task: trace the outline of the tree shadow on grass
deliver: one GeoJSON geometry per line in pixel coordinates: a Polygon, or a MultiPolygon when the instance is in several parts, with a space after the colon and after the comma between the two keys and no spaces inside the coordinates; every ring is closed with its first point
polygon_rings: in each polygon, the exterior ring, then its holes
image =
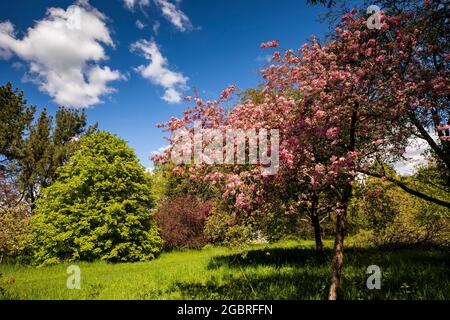
{"type": "Polygon", "coordinates": [[[251,273],[244,271],[245,273],[228,274],[222,277],[211,277],[206,283],[196,282],[176,282],[169,290],[173,292],[179,292],[183,299],[218,300],[286,300],[309,299],[325,299],[328,280],[327,273],[308,273],[292,270],[288,272],[273,272],[269,274],[263,274],[251,273]]]}
{"type": "Polygon", "coordinates": [[[245,267],[268,266],[272,266],[276,268],[284,266],[300,266],[304,265],[313,266],[318,266],[327,264],[332,252],[331,250],[325,250],[323,255],[318,255],[315,250],[296,247],[293,248],[270,248],[246,251],[242,253],[213,257],[210,261],[208,265],[209,270],[217,269],[224,266],[231,267],[245,267]]]}
{"type": "MultiPolygon", "coordinates": [[[[226,266],[231,268],[236,267],[245,267],[268,266],[278,267],[287,266],[319,266],[328,265],[332,258],[333,250],[329,249],[325,249],[323,255],[318,255],[314,249],[310,249],[298,247],[291,248],[270,248],[251,250],[235,254],[213,257],[208,264],[208,269],[211,270],[226,266]]],[[[373,264],[384,265],[412,264],[415,265],[430,265],[446,263],[450,268],[450,255],[449,251],[441,248],[345,248],[345,263],[355,267],[368,266],[373,264]]]]}
{"type": "MultiPolygon", "coordinates": [[[[268,299],[292,300],[303,299],[326,299],[328,286],[329,268],[332,250],[325,250],[325,258],[318,257],[314,249],[295,248],[271,248],[251,250],[244,253],[219,256],[211,259],[207,268],[212,275],[206,282],[196,281],[176,282],[169,288],[169,292],[179,292],[184,299],[234,299],[239,300],[268,299]]],[[[448,299],[450,290],[449,252],[436,249],[355,249],[351,248],[346,250],[344,276],[341,297],[345,299],[448,299]],[[382,268],[382,290],[368,290],[366,283],[368,276],[367,267],[374,264],[382,268]]]]}

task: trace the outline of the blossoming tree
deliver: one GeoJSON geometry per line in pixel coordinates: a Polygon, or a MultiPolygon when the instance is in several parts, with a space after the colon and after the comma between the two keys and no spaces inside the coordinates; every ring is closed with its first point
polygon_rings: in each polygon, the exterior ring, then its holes
{"type": "MultiPolygon", "coordinates": [[[[445,114],[449,109],[442,101],[448,101],[449,83],[448,72],[428,72],[424,65],[424,48],[419,39],[420,30],[409,23],[412,15],[407,13],[394,16],[382,15],[381,30],[367,28],[366,18],[357,16],[356,9],[344,16],[332,40],[323,46],[315,39],[301,47],[297,53],[292,50],[276,51],[272,57],[273,64],[261,72],[266,83],[256,96],[228,110],[222,106],[236,88],[232,86],[223,92],[220,100],[204,102],[196,96],[196,105],[186,111],[181,119],[173,118],[162,126],[172,133],[181,128],[195,134],[194,123],[199,121],[202,126],[224,131],[228,128],[243,129],[267,129],[276,128],[280,130],[279,169],[274,175],[262,175],[260,169],[264,164],[260,162],[252,165],[218,164],[205,161],[179,166],[175,169],[190,173],[191,178],[223,187],[222,199],[235,208],[231,213],[230,224],[238,215],[269,207],[278,198],[287,211],[294,210],[306,202],[314,213],[320,195],[325,194],[334,201],[333,210],[336,221],[335,244],[330,280],[329,299],[336,299],[341,279],[344,255],[344,238],[346,230],[347,209],[352,196],[353,184],[359,172],[388,179],[414,195],[449,208],[450,202],[417,191],[401,182],[380,173],[377,164],[397,159],[403,155],[409,138],[417,131],[427,131],[425,126],[417,126],[418,116],[430,113],[445,114]]],[[[170,161],[170,155],[178,141],[171,137],[171,145],[164,154],[156,157],[156,161],[170,161]]],[[[278,48],[278,40],[261,44],[261,48],[278,48]]],[[[446,128],[437,120],[433,129],[442,132],[446,128]]],[[[442,145],[446,143],[445,134],[439,133],[442,145]]],[[[205,148],[211,142],[206,139],[201,147],[205,148]]],[[[193,147],[188,144],[183,150],[188,150],[193,147]]]]}

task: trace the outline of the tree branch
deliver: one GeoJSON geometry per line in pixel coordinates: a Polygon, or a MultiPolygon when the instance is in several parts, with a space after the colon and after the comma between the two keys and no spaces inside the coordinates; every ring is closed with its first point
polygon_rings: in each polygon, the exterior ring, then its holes
{"type": "Polygon", "coordinates": [[[374,177],[387,180],[388,181],[395,184],[396,185],[408,193],[422,199],[447,208],[450,208],[450,202],[448,202],[432,197],[421,192],[416,190],[414,190],[409,187],[404,183],[394,178],[366,170],[360,169],[358,169],[358,172],[374,177]]]}

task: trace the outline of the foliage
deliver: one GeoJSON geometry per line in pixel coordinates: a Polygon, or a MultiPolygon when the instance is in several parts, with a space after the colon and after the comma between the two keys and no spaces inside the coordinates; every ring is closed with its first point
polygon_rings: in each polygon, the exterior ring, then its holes
{"type": "MultiPolygon", "coordinates": [[[[450,210],[415,197],[403,191],[390,182],[367,178],[363,185],[355,190],[356,194],[351,206],[349,220],[350,226],[349,231],[353,233],[359,233],[360,242],[371,242],[378,246],[450,245],[450,210]]],[[[421,188],[429,188],[433,183],[433,175],[437,178],[443,177],[437,171],[437,166],[429,165],[420,169],[414,177],[408,178],[412,181],[421,182],[421,188]],[[421,181],[426,176],[428,181],[421,181]]],[[[437,195],[444,192],[439,190],[441,184],[435,183],[432,192],[437,195]]]]}
{"type": "MultiPolygon", "coordinates": [[[[346,231],[347,210],[352,196],[352,189],[358,172],[385,177],[369,170],[375,161],[392,161],[402,157],[409,139],[413,135],[425,139],[438,157],[449,170],[448,142],[443,132],[449,128],[440,124],[448,115],[448,94],[450,83],[448,69],[448,43],[430,48],[423,41],[423,32],[432,38],[427,29],[409,22],[415,18],[427,25],[432,10],[426,2],[415,16],[411,11],[389,15],[382,12],[380,29],[368,29],[365,13],[358,15],[356,8],[344,15],[331,40],[322,45],[314,38],[298,50],[275,51],[272,60],[273,64],[261,71],[265,82],[257,99],[249,99],[228,110],[223,105],[237,87],[231,86],[222,92],[220,99],[206,102],[196,97],[194,106],[184,112],[182,118],[173,118],[161,126],[173,133],[181,129],[194,135],[196,123],[200,122],[203,127],[226,132],[227,128],[252,129],[268,129],[279,128],[281,141],[279,148],[280,162],[278,172],[273,176],[261,175],[262,161],[253,166],[207,166],[205,162],[191,166],[180,166],[176,170],[197,180],[208,181],[213,186],[219,185],[223,188],[222,199],[229,207],[232,219],[249,214],[271,200],[272,189],[285,190],[282,206],[285,211],[296,211],[303,202],[314,202],[322,190],[331,190],[336,220],[336,248],[330,280],[330,299],[336,299],[342,273],[344,238],[346,231]],[[433,128],[441,135],[439,145],[433,141],[426,129],[433,128]],[[303,200],[298,193],[299,187],[309,196],[303,200]],[[429,66],[434,57],[435,66],[429,66]]],[[[191,139],[181,140],[175,135],[170,138],[171,145],[158,160],[166,163],[173,150],[192,150],[191,139]]],[[[450,208],[450,203],[410,188],[399,182],[402,188],[423,199],[450,208]]],[[[280,43],[276,40],[260,44],[262,48],[277,48],[280,43]]],[[[201,147],[210,144],[207,138],[201,147]]]]}
{"type": "Polygon", "coordinates": [[[211,213],[207,218],[205,228],[205,234],[210,242],[230,246],[241,246],[255,240],[258,234],[255,228],[254,221],[243,217],[242,216],[234,218],[230,216],[228,207],[225,206],[219,202],[213,209],[211,213]]]}
{"type": "Polygon", "coordinates": [[[78,111],[61,108],[56,113],[54,128],[52,117],[48,115],[45,108],[37,120],[37,122],[30,127],[28,136],[23,140],[17,162],[19,171],[18,179],[20,188],[25,192],[27,200],[32,204],[40,197],[40,191],[53,183],[56,177],[56,172],[57,168],[65,164],[76,149],[78,140],[85,133],[91,133],[96,130],[94,126],[86,130],[86,117],[84,113],[78,111]]]}
{"type": "Polygon", "coordinates": [[[151,194],[150,179],[134,153],[124,141],[107,132],[102,132],[83,137],[77,151],[68,164],[60,167],[57,174],[58,178],[54,184],[43,191],[44,198],[37,201],[36,215],[32,218],[35,236],[35,261],[40,264],[49,264],[63,261],[86,260],[90,261],[99,259],[112,262],[141,261],[154,258],[160,249],[161,243],[151,210],[155,206],[151,194]]]}
{"type": "MultiPolygon", "coordinates": [[[[402,94],[405,99],[400,99],[407,108],[403,109],[396,122],[402,125],[404,130],[425,141],[429,144],[432,155],[441,169],[444,184],[450,187],[450,115],[448,111],[449,96],[444,92],[448,92],[449,80],[450,28],[448,21],[450,7],[447,0],[380,0],[375,4],[381,8],[384,17],[408,17],[396,21],[396,26],[389,25],[389,29],[381,30],[383,35],[394,29],[399,29],[403,32],[395,38],[399,41],[403,41],[408,34],[413,36],[414,41],[409,49],[404,47],[398,52],[398,56],[408,58],[401,63],[401,69],[395,72],[382,74],[391,84],[386,83],[385,90],[390,86],[400,88],[397,92],[402,94]],[[405,89],[401,89],[401,84],[408,84],[405,89]],[[437,140],[433,138],[434,134],[438,136],[437,140]]],[[[337,21],[349,11],[349,6],[356,4],[346,0],[335,0],[327,15],[334,30],[337,21]]],[[[364,1],[359,8],[362,14],[366,13],[367,8],[375,3],[364,1]]],[[[323,1],[309,1],[313,4],[324,3],[323,1]]],[[[386,52],[395,47],[388,46],[386,52]]],[[[388,89],[382,93],[388,95],[388,89]]]]}
{"type": "Polygon", "coordinates": [[[153,171],[149,173],[152,182],[151,185],[151,189],[152,195],[156,202],[157,203],[158,203],[167,197],[168,192],[168,188],[169,172],[158,166],[156,166],[153,170],[153,171]]]}
{"type": "Polygon", "coordinates": [[[205,219],[210,213],[212,205],[211,201],[205,202],[201,202],[191,195],[179,195],[167,199],[162,202],[155,216],[160,233],[166,247],[171,248],[198,248],[204,246],[207,242],[204,232],[205,219]]]}
{"type": "Polygon", "coordinates": [[[24,98],[24,93],[18,90],[13,90],[10,82],[6,86],[0,86],[0,159],[6,169],[14,174],[17,181],[17,188],[25,195],[25,199],[33,206],[35,200],[40,197],[40,191],[52,184],[56,176],[56,171],[58,167],[65,164],[76,148],[77,141],[82,135],[93,133],[96,129],[96,125],[86,128],[87,124],[86,116],[84,112],[59,107],[54,120],[47,112],[45,108],[33,123],[36,107],[27,107],[27,102],[24,98]]]}
{"type": "Polygon", "coordinates": [[[3,257],[4,258],[9,257],[16,258],[25,258],[28,250],[32,242],[32,234],[27,207],[23,205],[15,208],[0,208],[0,264],[3,257]]]}
{"type": "Polygon", "coordinates": [[[29,221],[29,215],[30,209],[28,205],[21,200],[19,194],[14,190],[13,182],[4,171],[0,170],[0,264],[4,258],[10,258],[22,260],[28,256],[28,250],[32,240],[31,227],[29,221]]]}
{"type": "Polygon", "coordinates": [[[35,111],[35,107],[27,107],[27,102],[24,98],[24,94],[18,90],[13,90],[10,81],[4,86],[0,86],[0,156],[4,157],[4,159],[0,158],[4,163],[7,160],[16,159],[18,154],[23,137],[32,121],[35,111]]]}

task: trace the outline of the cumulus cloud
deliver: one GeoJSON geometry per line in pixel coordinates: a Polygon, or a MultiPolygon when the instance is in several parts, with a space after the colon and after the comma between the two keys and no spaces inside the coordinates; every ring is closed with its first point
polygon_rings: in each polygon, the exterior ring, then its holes
{"type": "Polygon", "coordinates": [[[0,56],[6,58],[15,55],[27,63],[28,71],[26,78],[37,84],[40,90],[50,95],[56,103],[69,107],[86,107],[101,103],[101,97],[114,91],[114,89],[108,86],[109,82],[123,78],[119,71],[112,70],[107,66],[102,66],[98,63],[107,59],[104,46],[114,47],[106,21],[106,17],[100,12],[89,4],[87,0],[78,0],[74,5],[70,6],[66,10],[59,8],[49,8],[45,17],[35,23],[34,27],[29,28],[22,39],[18,38],[13,25],[10,21],[0,23],[0,56]]]}
{"type": "Polygon", "coordinates": [[[168,69],[168,60],[162,54],[157,45],[154,41],[140,40],[132,45],[131,50],[141,54],[151,62],[147,65],[142,65],[136,68],[136,70],[143,78],[147,79],[154,84],[163,87],[165,91],[162,99],[169,103],[179,103],[182,99],[182,93],[187,87],[187,82],[189,79],[182,74],[168,69]]]}

